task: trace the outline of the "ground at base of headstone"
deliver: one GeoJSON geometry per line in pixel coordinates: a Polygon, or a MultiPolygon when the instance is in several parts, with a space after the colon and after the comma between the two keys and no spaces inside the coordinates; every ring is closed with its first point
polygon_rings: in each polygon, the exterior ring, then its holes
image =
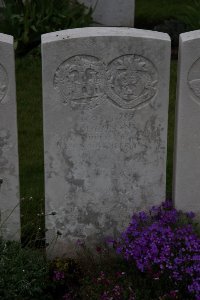
{"type": "Polygon", "coordinates": [[[200,265],[199,261],[200,251],[200,236],[193,212],[184,213],[175,209],[171,201],[167,201],[158,206],[154,206],[148,211],[143,211],[133,215],[129,225],[117,240],[107,237],[103,243],[96,246],[95,251],[86,246],[84,242],[77,240],[76,258],[56,258],[52,261],[47,261],[44,252],[28,248],[22,248],[18,242],[6,242],[0,239],[0,253],[1,257],[0,268],[1,279],[0,290],[0,299],[71,300],[159,300],[168,300],[172,299],[187,300],[199,299],[200,295],[199,281],[200,277],[200,265]]]}

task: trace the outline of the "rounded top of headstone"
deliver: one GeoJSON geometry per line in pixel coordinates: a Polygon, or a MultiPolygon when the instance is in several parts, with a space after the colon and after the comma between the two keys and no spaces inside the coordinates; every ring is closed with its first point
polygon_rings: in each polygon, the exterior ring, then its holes
{"type": "Polygon", "coordinates": [[[85,28],[82,28],[70,29],[44,34],[42,36],[42,43],[48,43],[62,40],[66,40],[76,38],[92,37],[109,36],[120,36],[142,38],[153,39],[162,40],[170,42],[170,38],[168,34],[160,32],[138,29],[127,27],[120,28],[118,27],[89,27],[85,28]]]}
{"type": "Polygon", "coordinates": [[[193,31],[187,32],[180,34],[180,41],[185,42],[192,40],[199,39],[200,39],[200,30],[197,30],[193,31]]]}
{"type": "Polygon", "coordinates": [[[9,43],[9,44],[13,44],[13,36],[1,33],[0,34],[0,42],[9,43]]]}

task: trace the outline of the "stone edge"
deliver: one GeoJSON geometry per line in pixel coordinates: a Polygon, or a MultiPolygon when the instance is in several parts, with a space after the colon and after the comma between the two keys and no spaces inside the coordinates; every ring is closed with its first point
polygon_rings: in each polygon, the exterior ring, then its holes
{"type": "Polygon", "coordinates": [[[197,30],[193,31],[187,32],[180,34],[179,40],[180,38],[180,42],[185,42],[193,40],[198,39],[200,38],[200,30],[197,30]]]}
{"type": "Polygon", "coordinates": [[[14,41],[13,36],[1,33],[0,34],[0,42],[4,42],[9,44],[13,44],[14,41]]]}
{"type": "Polygon", "coordinates": [[[129,37],[140,38],[153,39],[166,41],[171,42],[171,40],[168,34],[160,32],[140,29],[136,29],[128,27],[119,28],[117,27],[85,27],[87,28],[82,28],[70,29],[43,34],[41,37],[41,40],[42,44],[59,41],[68,39],[92,37],[109,36],[129,37]]]}

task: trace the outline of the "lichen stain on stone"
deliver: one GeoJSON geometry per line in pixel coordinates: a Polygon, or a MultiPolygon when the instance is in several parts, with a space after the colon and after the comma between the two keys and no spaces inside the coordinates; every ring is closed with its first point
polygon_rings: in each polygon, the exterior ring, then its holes
{"type": "Polygon", "coordinates": [[[83,143],[85,142],[87,138],[87,134],[85,132],[82,128],[79,128],[75,127],[74,129],[74,133],[76,136],[80,136],[83,143]]]}
{"type": "Polygon", "coordinates": [[[7,150],[8,152],[11,146],[9,142],[10,136],[10,135],[9,131],[4,129],[0,129],[0,173],[5,173],[3,172],[9,171],[9,173],[13,173],[14,172],[13,167],[9,165],[9,162],[6,156],[7,150]]]}
{"type": "Polygon", "coordinates": [[[61,231],[63,235],[62,238],[72,239],[77,238],[86,238],[89,236],[95,236],[99,238],[105,236],[105,234],[115,234],[119,233],[118,226],[118,221],[111,215],[109,211],[103,213],[95,210],[92,204],[87,204],[85,208],[77,207],[73,202],[73,205],[70,204],[70,211],[65,208],[62,209],[62,213],[59,213],[59,217],[55,222],[57,229],[61,231]],[[71,210],[72,206],[74,207],[73,212],[71,210]]]}
{"type": "Polygon", "coordinates": [[[134,172],[134,171],[133,169],[131,173],[124,172],[126,171],[124,169],[123,174],[125,177],[126,178],[130,181],[128,182],[131,182],[136,185],[138,185],[140,181],[141,177],[142,176],[138,173],[134,172]]]}
{"type": "Polygon", "coordinates": [[[95,211],[92,209],[90,204],[89,203],[85,209],[79,208],[78,209],[78,215],[77,222],[81,224],[87,225],[92,224],[98,229],[100,229],[100,222],[99,222],[101,214],[100,212],[95,211]]]}
{"type": "Polygon", "coordinates": [[[65,176],[66,181],[69,183],[71,188],[74,192],[79,188],[83,191],[85,191],[85,184],[84,186],[85,180],[81,179],[78,179],[74,178],[74,176],[69,177],[65,176]]]}
{"type": "Polygon", "coordinates": [[[47,174],[47,178],[49,179],[53,177],[53,176],[57,176],[58,175],[58,171],[57,173],[55,166],[55,161],[53,157],[54,156],[49,155],[48,159],[49,161],[49,169],[47,174]]]}
{"type": "Polygon", "coordinates": [[[55,209],[58,213],[53,222],[53,227],[62,232],[61,239],[74,240],[79,238],[98,237],[110,234],[117,234],[123,226],[128,225],[131,215],[133,209],[138,210],[143,209],[147,205],[149,201],[153,202],[155,193],[152,186],[160,181],[160,173],[158,178],[156,169],[160,167],[161,160],[164,159],[165,150],[162,139],[163,134],[159,119],[154,115],[150,117],[145,121],[136,116],[135,117],[120,113],[120,117],[119,122],[105,119],[104,121],[96,115],[92,118],[91,116],[81,121],[80,125],[74,124],[73,128],[69,128],[60,136],[55,134],[50,152],[54,156],[54,161],[50,166],[58,171],[59,181],[64,186],[60,199],[63,199],[55,209]],[[151,174],[151,169],[156,175],[156,179],[154,173],[152,181],[148,179],[151,174]]]}
{"type": "Polygon", "coordinates": [[[74,163],[69,155],[68,156],[65,149],[62,150],[62,155],[65,163],[64,164],[65,172],[65,176],[64,176],[67,183],[68,181],[70,188],[71,193],[72,192],[74,192],[78,189],[82,189],[80,190],[85,191],[85,180],[83,179],[75,178],[74,173],[74,169],[73,171],[74,165],[74,163]]]}
{"type": "Polygon", "coordinates": [[[69,155],[67,155],[66,150],[67,149],[63,149],[62,151],[62,155],[65,163],[66,168],[66,172],[67,174],[71,174],[74,166],[74,163],[69,155]]]}

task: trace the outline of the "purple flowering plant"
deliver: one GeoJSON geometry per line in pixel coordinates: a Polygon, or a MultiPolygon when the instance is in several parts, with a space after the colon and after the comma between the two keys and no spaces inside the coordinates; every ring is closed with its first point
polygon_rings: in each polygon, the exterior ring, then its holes
{"type": "Polygon", "coordinates": [[[77,241],[77,247],[81,250],[77,252],[77,261],[70,259],[56,259],[53,263],[51,275],[54,285],[54,294],[61,299],[78,300],[82,299],[107,300],[200,300],[200,237],[194,219],[195,215],[192,212],[184,213],[175,209],[171,201],[166,201],[159,206],[154,206],[147,212],[144,211],[133,214],[129,225],[118,239],[106,238],[106,244],[101,244],[96,246],[95,251],[87,247],[84,241],[77,241]]]}
{"type": "Polygon", "coordinates": [[[165,286],[175,292],[168,291],[169,296],[171,292],[171,299],[193,299],[200,300],[200,239],[192,222],[194,217],[194,213],[184,213],[175,209],[171,201],[167,201],[158,206],[153,206],[148,212],[140,212],[133,215],[130,223],[119,239],[113,241],[113,245],[117,253],[121,255],[128,263],[150,278],[160,283],[164,282],[165,286]]]}
{"type": "Polygon", "coordinates": [[[76,299],[76,291],[79,285],[79,278],[81,277],[81,273],[80,268],[74,259],[68,258],[56,258],[51,262],[50,273],[50,278],[52,282],[51,287],[51,291],[52,295],[58,299],[73,300],[76,299]]]}

